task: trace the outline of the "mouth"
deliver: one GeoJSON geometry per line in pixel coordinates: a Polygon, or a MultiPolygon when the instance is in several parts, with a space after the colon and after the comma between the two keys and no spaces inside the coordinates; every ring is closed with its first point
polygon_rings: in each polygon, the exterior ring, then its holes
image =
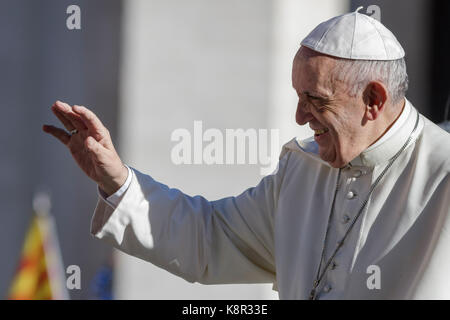
{"type": "Polygon", "coordinates": [[[328,132],[330,130],[327,128],[322,128],[324,129],[320,129],[314,130],[315,136],[316,137],[318,137],[328,132]]]}

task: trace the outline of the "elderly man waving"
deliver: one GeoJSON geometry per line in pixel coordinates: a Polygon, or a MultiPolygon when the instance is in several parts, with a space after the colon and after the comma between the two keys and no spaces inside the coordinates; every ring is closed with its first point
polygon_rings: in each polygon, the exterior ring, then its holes
{"type": "Polygon", "coordinates": [[[315,132],[315,136],[303,141],[294,139],[283,146],[277,171],[238,196],[211,201],[199,196],[191,197],[156,181],[151,177],[124,165],[115,151],[107,130],[90,110],[58,102],[51,108],[70,133],[52,126],[44,126],[44,130],[61,140],[69,148],[78,165],[99,185],[99,200],[92,220],[91,231],[96,237],[106,240],[122,251],[153,263],[189,281],[207,284],[273,282],[281,299],[391,299],[450,298],[450,282],[446,281],[450,263],[450,136],[419,113],[405,97],[408,83],[403,50],[392,33],[377,21],[365,15],[356,12],[336,17],[317,26],[302,42],[293,64],[292,83],[299,97],[296,119],[299,125],[308,124],[315,132]]]}

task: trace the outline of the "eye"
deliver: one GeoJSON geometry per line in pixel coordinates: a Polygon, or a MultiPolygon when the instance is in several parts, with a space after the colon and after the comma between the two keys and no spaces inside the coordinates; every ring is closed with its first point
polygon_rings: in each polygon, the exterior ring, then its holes
{"type": "Polygon", "coordinates": [[[305,102],[309,106],[317,111],[320,111],[322,108],[321,103],[314,99],[309,99],[309,100],[305,102]]]}
{"type": "Polygon", "coordinates": [[[304,109],[309,105],[311,104],[307,101],[302,99],[299,99],[298,102],[298,104],[297,104],[300,109],[304,109]]]}

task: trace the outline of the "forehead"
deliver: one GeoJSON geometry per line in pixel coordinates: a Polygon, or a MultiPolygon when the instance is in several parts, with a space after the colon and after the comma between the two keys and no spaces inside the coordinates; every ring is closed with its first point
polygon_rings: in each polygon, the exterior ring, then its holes
{"type": "Polygon", "coordinates": [[[334,91],[330,74],[335,64],[335,60],[328,56],[316,52],[306,47],[301,47],[294,59],[292,73],[292,84],[295,90],[299,92],[309,91],[310,92],[316,92],[324,94],[330,94],[334,91]]]}

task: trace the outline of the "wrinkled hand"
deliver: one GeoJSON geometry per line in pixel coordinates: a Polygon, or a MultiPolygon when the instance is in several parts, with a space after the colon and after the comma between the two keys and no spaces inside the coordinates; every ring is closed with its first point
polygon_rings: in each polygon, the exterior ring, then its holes
{"type": "Polygon", "coordinates": [[[69,132],[75,129],[79,131],[72,135],[60,128],[49,125],[43,125],[43,131],[52,135],[68,147],[73,157],[79,166],[86,174],[90,178],[95,181],[104,192],[109,196],[119,189],[126,181],[128,173],[128,169],[124,166],[113,145],[109,132],[94,113],[85,107],[76,105],[72,107],[65,103],[57,101],[51,108],[55,115],[69,132]]]}

